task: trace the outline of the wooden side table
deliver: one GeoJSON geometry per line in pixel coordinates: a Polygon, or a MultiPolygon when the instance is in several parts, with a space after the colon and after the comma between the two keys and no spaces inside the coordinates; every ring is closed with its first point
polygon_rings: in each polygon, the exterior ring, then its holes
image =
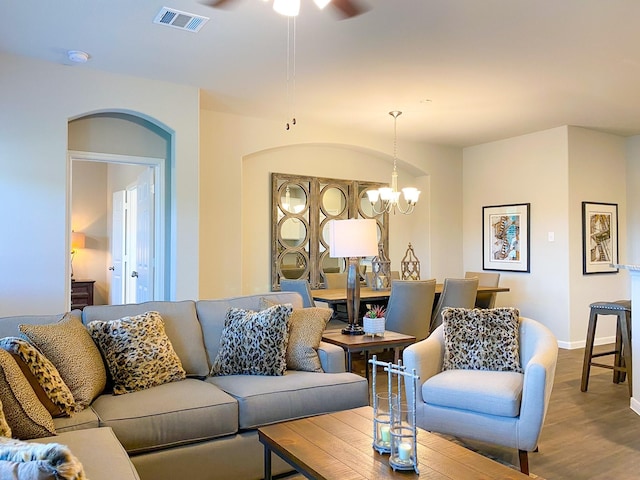
{"type": "Polygon", "coordinates": [[[401,348],[408,346],[416,342],[416,337],[386,330],[383,336],[357,335],[350,335],[342,334],[340,329],[335,330],[326,330],[323,334],[322,340],[326,342],[339,346],[345,350],[347,367],[347,371],[352,372],[352,353],[364,352],[365,356],[365,367],[367,380],[369,376],[368,362],[370,350],[378,348],[394,348],[394,363],[398,363],[401,348]]]}
{"type": "Polygon", "coordinates": [[[71,310],[78,309],[82,310],[85,306],[94,305],[94,285],[95,281],[91,280],[72,280],[71,285],[71,310]]]}

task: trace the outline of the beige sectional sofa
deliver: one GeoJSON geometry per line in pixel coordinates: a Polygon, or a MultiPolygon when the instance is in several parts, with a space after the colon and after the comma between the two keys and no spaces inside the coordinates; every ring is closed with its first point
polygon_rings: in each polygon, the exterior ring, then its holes
{"type": "MultiPolygon", "coordinates": [[[[112,320],[151,311],[158,311],[164,320],[166,332],[187,374],[186,379],[123,395],[101,394],[84,410],[72,416],[54,419],[57,435],[36,441],[65,443],[84,465],[89,479],[94,480],[117,478],[123,480],[140,478],[144,480],[203,479],[258,479],[263,477],[263,449],[258,440],[257,427],[286,420],[368,405],[368,384],[363,377],[345,372],[344,353],[339,347],[321,342],[318,352],[324,373],[288,370],[284,376],[234,375],[214,377],[208,376],[213,361],[217,355],[227,310],[231,307],[259,310],[266,300],[273,303],[291,303],[294,308],[302,308],[302,299],[296,292],[269,293],[216,300],[143,303],[117,306],[87,306],[81,314],[84,325],[94,320],[112,320]]],[[[0,318],[0,337],[19,335],[18,325],[25,323],[53,323],[61,316],[0,318]]],[[[273,458],[273,474],[286,472],[292,469],[280,459],[273,458]]]]}

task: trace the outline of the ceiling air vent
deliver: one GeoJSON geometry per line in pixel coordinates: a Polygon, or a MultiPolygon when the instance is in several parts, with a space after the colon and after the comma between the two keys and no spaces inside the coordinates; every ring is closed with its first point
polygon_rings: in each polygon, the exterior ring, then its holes
{"type": "Polygon", "coordinates": [[[173,9],[167,7],[163,7],[154,19],[154,23],[165,25],[193,32],[198,32],[200,29],[209,19],[208,17],[201,16],[173,9]]]}

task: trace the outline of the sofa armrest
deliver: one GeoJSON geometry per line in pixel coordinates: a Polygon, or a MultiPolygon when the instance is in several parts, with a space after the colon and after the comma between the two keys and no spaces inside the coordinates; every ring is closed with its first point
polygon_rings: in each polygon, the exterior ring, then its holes
{"type": "MultiPolygon", "coordinates": [[[[442,371],[442,365],[444,349],[443,329],[440,325],[430,336],[405,348],[403,352],[403,364],[410,373],[414,368],[419,378],[418,385],[420,386],[427,380],[438,373],[442,371]]],[[[423,402],[422,391],[419,387],[416,396],[417,402],[423,402]]],[[[407,382],[407,399],[413,393],[409,390],[412,386],[411,382],[407,382]]]]}
{"type": "Polygon", "coordinates": [[[329,373],[341,373],[346,372],[345,359],[345,354],[343,349],[336,345],[330,344],[325,342],[321,342],[318,351],[319,358],[324,372],[329,373]]]}

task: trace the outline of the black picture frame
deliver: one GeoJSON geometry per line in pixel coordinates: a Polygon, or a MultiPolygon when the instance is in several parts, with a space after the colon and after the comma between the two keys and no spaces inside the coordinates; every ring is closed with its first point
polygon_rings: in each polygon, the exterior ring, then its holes
{"type": "Polygon", "coordinates": [[[511,204],[488,206],[482,207],[483,213],[483,269],[530,273],[530,203],[520,203],[518,204],[511,204]]]}
{"type": "Polygon", "coordinates": [[[595,274],[618,273],[619,269],[613,265],[618,264],[618,205],[614,203],[591,202],[582,201],[582,235],[583,257],[583,275],[595,274]]]}

